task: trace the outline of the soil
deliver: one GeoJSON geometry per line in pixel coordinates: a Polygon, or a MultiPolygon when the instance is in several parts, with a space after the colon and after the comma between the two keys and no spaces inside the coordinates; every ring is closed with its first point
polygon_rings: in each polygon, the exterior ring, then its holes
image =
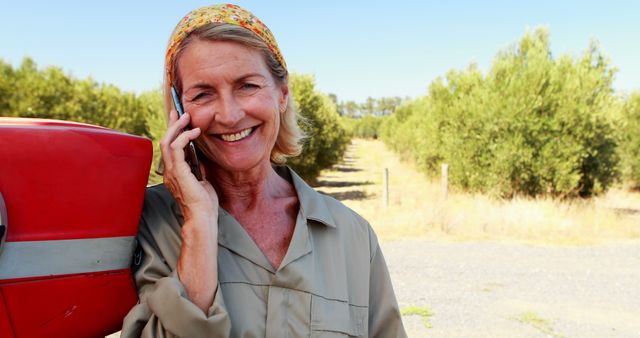
{"type": "Polygon", "coordinates": [[[464,243],[422,240],[405,240],[381,243],[401,309],[410,306],[427,307],[433,315],[429,318],[432,328],[427,328],[419,316],[404,316],[403,320],[409,337],[640,337],[640,242],[630,242],[584,247],[556,247],[497,242],[470,242],[464,243]]]}

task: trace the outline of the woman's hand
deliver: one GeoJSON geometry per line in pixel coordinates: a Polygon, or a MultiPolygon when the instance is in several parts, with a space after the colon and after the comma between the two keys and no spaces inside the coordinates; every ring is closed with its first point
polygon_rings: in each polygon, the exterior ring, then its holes
{"type": "Polygon", "coordinates": [[[190,121],[190,114],[185,114],[178,120],[177,113],[174,109],[170,114],[170,124],[160,144],[164,165],[164,183],[180,205],[186,223],[186,221],[194,217],[210,216],[214,214],[217,216],[218,200],[216,192],[206,178],[202,181],[198,181],[191,172],[189,164],[185,161],[185,148],[190,140],[195,140],[200,134],[200,129],[198,128],[182,132],[188,125],[190,121]]]}
{"type": "Polygon", "coordinates": [[[180,255],[177,267],[179,278],[183,284],[190,300],[200,308],[206,315],[213,301],[217,285],[217,269],[218,197],[213,187],[206,178],[202,181],[198,181],[192,173],[189,165],[185,160],[185,154],[184,149],[190,141],[196,139],[200,134],[200,129],[196,128],[192,130],[180,132],[189,125],[190,117],[187,113],[178,119],[177,111],[170,111],[170,125],[160,144],[164,163],[164,183],[177,201],[182,211],[184,218],[184,223],[181,229],[182,243],[180,255]]]}

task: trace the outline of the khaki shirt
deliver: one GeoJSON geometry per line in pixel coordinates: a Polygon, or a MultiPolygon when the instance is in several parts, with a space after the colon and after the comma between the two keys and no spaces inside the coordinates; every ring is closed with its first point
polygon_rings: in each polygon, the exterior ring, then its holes
{"type": "Polygon", "coordinates": [[[278,173],[294,184],[300,204],[294,231],[287,253],[279,268],[274,269],[257,245],[233,216],[220,207],[218,222],[218,274],[219,282],[213,303],[206,314],[188,299],[184,288],[177,275],[177,266],[181,245],[180,229],[183,219],[179,206],[163,184],[148,188],[145,199],[138,238],[142,254],[134,264],[135,275],[140,301],[125,318],[121,337],[266,337],[270,338],[301,337],[406,337],[386,264],[374,233],[367,221],[338,201],[315,191],[290,169],[279,166],[278,173]]]}

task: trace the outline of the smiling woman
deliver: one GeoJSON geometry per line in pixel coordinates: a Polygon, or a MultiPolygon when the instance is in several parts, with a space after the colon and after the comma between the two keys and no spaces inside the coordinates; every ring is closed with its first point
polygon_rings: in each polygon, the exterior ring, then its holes
{"type": "Polygon", "coordinates": [[[298,155],[302,137],[289,91],[286,64],[268,28],[248,11],[233,5],[218,5],[194,10],[179,23],[172,36],[167,53],[165,89],[170,123],[161,144],[164,169],[164,184],[148,188],[140,222],[138,254],[133,267],[140,301],[128,314],[123,326],[122,337],[254,337],[348,337],[405,337],[405,333],[385,262],[374,233],[367,221],[337,201],[313,190],[291,169],[283,165],[287,157],[298,155]],[[191,140],[197,143],[204,180],[198,181],[185,160],[184,149],[191,140]],[[171,107],[169,92],[173,86],[180,96],[185,113],[181,118],[171,107]]]}
{"type": "Polygon", "coordinates": [[[277,82],[270,73],[260,53],[239,43],[230,41],[210,41],[198,39],[189,44],[179,57],[178,65],[182,87],[184,106],[192,117],[190,126],[200,128],[203,134],[197,141],[200,150],[218,166],[227,170],[246,170],[261,164],[269,166],[271,150],[275,144],[280,123],[280,115],[286,111],[289,93],[286,84],[277,82]]]}

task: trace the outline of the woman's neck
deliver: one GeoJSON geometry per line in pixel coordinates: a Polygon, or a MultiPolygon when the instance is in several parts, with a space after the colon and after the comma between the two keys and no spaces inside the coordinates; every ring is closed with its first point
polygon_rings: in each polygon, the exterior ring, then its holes
{"type": "Polygon", "coordinates": [[[292,186],[275,172],[270,163],[266,163],[268,164],[255,167],[245,171],[235,171],[231,172],[217,166],[210,166],[207,171],[207,177],[218,194],[219,202],[222,207],[233,214],[246,212],[257,209],[264,203],[268,203],[277,198],[289,196],[292,192],[295,193],[292,186]]]}

